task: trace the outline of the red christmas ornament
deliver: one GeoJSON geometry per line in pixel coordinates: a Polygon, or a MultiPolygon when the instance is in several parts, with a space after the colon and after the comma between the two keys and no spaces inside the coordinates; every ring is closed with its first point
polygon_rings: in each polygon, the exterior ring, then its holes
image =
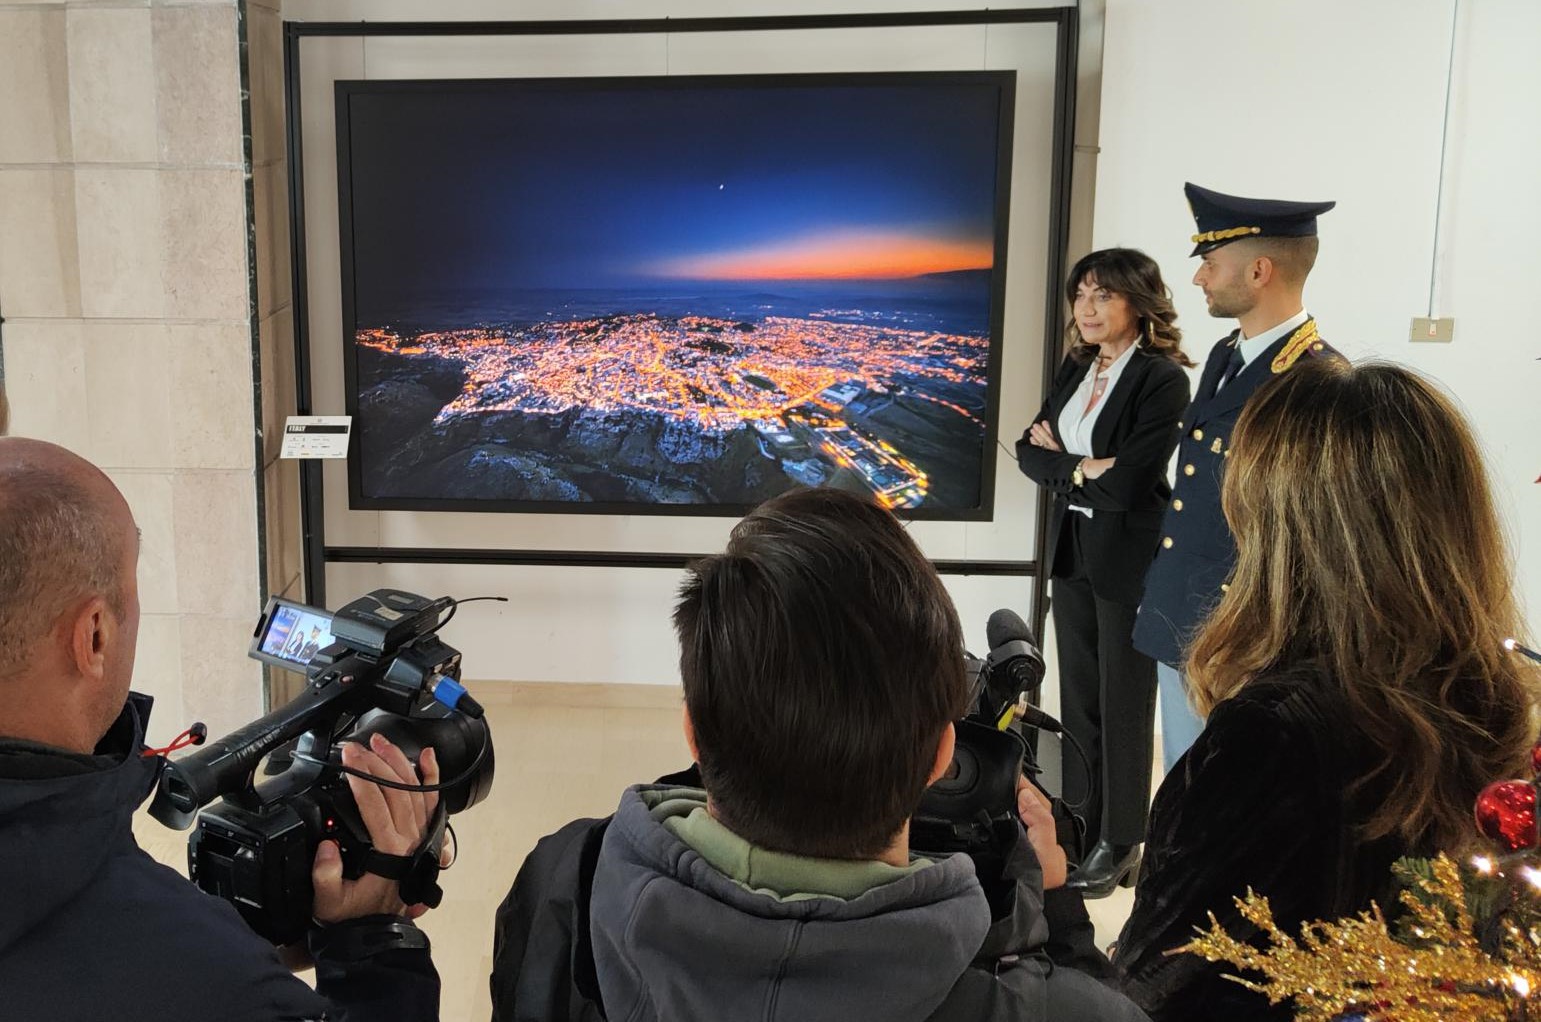
{"type": "Polygon", "coordinates": [[[1520,780],[1509,780],[1490,784],[1479,794],[1475,806],[1475,816],[1479,830],[1488,838],[1502,845],[1511,852],[1534,848],[1541,842],[1537,828],[1537,794],[1534,782],[1520,780]]]}
{"type": "Polygon", "coordinates": [[[1537,744],[1532,750],[1531,757],[1531,762],[1533,773],[1541,778],[1541,744],[1537,744]]]}

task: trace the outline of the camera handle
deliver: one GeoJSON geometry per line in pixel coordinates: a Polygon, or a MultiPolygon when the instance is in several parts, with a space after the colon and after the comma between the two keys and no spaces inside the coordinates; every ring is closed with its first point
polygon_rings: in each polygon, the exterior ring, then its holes
{"type": "Polygon", "coordinates": [[[176,760],[167,759],[149,814],[167,827],[183,830],[192,825],[199,809],[218,797],[238,793],[250,796],[254,789],[253,776],[260,759],[273,749],[317,727],[317,721],[338,716],[369,691],[366,686],[353,687],[349,661],[343,661],[312,681],[298,698],[195,752],[176,760]]]}

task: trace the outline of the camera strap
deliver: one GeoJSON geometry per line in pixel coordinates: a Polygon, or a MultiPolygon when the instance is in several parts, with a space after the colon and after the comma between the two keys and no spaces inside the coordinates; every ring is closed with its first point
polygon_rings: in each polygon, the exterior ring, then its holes
{"type": "Polygon", "coordinates": [[[437,850],[445,828],[447,814],[441,801],[435,812],[433,823],[419,848],[409,855],[388,854],[372,847],[362,855],[363,871],[397,881],[400,896],[406,905],[423,904],[431,908],[438,908],[444,894],[436,879],[441,870],[437,850]]]}
{"type": "Polygon", "coordinates": [[[360,961],[382,952],[419,949],[427,949],[431,946],[427,935],[411,922],[396,916],[378,915],[349,920],[312,930],[307,936],[307,945],[314,959],[324,956],[341,961],[360,961]]]}
{"type": "Polygon", "coordinates": [[[368,872],[397,882],[401,898],[406,905],[423,904],[433,909],[441,903],[443,892],[436,879],[440,869],[436,854],[426,847],[411,855],[391,855],[371,848],[363,857],[363,869],[368,872]]]}

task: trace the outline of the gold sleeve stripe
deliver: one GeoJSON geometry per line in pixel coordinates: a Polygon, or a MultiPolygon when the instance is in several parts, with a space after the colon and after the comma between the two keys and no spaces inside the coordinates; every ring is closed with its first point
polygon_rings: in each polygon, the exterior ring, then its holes
{"type": "Polygon", "coordinates": [[[1261,234],[1262,227],[1248,226],[1216,231],[1211,231],[1193,235],[1191,239],[1192,243],[1199,244],[1227,240],[1247,235],[1261,234]]]}

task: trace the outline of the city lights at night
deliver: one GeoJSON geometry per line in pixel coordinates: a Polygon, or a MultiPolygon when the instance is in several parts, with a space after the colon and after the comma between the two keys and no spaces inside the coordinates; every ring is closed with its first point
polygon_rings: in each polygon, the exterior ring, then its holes
{"type": "Polygon", "coordinates": [[[746,331],[740,323],[698,316],[671,319],[640,314],[548,324],[517,331],[463,330],[402,336],[382,329],[360,331],[357,342],[387,355],[433,357],[461,365],[466,378],[461,393],[443,406],[436,423],[496,413],[552,415],[575,409],[597,413],[634,413],[678,420],[712,438],[746,427],[755,431],[766,457],[778,460],[791,478],[818,485],[828,478],[820,462],[854,471],[884,505],[911,508],[923,503],[929,488],[928,474],[870,428],[845,417],[848,408],[867,413],[906,399],[934,402],[970,423],[982,435],[986,424],[975,412],[900,381],[944,382],[966,392],[982,379],[989,346],[984,338],[772,317],[746,331]]]}

